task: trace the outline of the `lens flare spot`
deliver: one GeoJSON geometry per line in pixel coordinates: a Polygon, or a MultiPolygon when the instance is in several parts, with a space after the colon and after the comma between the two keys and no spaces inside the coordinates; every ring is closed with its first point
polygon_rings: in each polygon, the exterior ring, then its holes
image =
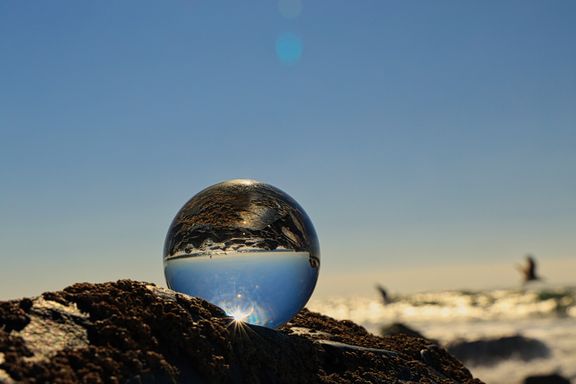
{"type": "Polygon", "coordinates": [[[280,14],[285,18],[290,19],[298,17],[302,11],[302,0],[278,0],[278,9],[280,14]]]}
{"type": "Polygon", "coordinates": [[[293,33],[284,33],[277,38],[276,43],[276,53],[278,58],[282,63],[290,65],[295,64],[300,60],[303,52],[303,45],[301,39],[293,33]]]}

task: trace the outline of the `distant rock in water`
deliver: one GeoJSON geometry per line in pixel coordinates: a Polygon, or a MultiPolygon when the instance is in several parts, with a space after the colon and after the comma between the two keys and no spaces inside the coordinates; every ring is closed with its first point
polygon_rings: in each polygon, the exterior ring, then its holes
{"type": "Polygon", "coordinates": [[[381,336],[391,336],[400,335],[400,334],[409,336],[414,337],[425,338],[421,333],[417,331],[402,323],[395,322],[391,324],[383,326],[380,331],[381,336]]]}
{"type": "Polygon", "coordinates": [[[459,341],[451,343],[447,346],[447,350],[457,358],[467,364],[474,365],[492,365],[504,360],[513,359],[528,361],[538,358],[544,358],[550,356],[550,350],[544,343],[538,340],[529,338],[519,335],[515,335],[492,339],[484,339],[472,341],[459,341]]]}
{"type": "Polygon", "coordinates": [[[548,375],[528,376],[523,382],[523,384],[571,384],[570,380],[558,374],[552,374],[548,375]]]}
{"type": "Polygon", "coordinates": [[[428,340],[400,335],[383,338],[369,334],[365,329],[349,321],[339,321],[304,310],[289,323],[278,331],[260,327],[236,323],[220,309],[200,299],[186,296],[145,283],[124,280],[113,283],[97,284],[77,284],[58,292],[46,293],[37,298],[0,302],[0,383],[29,382],[46,383],[50,382],[67,383],[87,382],[94,383],[367,383],[423,382],[479,384],[465,367],[441,348],[430,346],[428,340]]]}

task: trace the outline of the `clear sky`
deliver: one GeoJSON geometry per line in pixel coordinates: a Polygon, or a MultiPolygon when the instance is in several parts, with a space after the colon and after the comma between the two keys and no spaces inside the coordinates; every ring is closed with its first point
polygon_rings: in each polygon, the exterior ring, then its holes
{"type": "Polygon", "coordinates": [[[11,298],[60,288],[77,281],[106,281],[125,277],[164,283],[161,256],[165,233],[175,213],[193,194],[214,183],[231,178],[253,178],[276,185],[298,200],[315,223],[322,247],[320,294],[366,289],[371,291],[376,279],[395,291],[507,284],[518,279],[512,266],[528,252],[534,252],[551,282],[575,283],[576,235],[576,2],[571,0],[447,1],[330,0],[234,1],[62,0],[40,1],[2,0],[0,12],[0,298],[11,298]]]}

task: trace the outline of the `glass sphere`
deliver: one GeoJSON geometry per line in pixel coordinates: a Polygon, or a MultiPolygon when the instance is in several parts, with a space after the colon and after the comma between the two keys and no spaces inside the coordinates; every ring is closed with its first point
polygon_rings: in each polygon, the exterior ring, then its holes
{"type": "Polygon", "coordinates": [[[168,231],[164,247],[164,270],[168,286],[175,291],[202,298],[220,307],[229,315],[240,321],[272,328],[276,328],[286,323],[303,308],[313,292],[318,277],[320,258],[318,238],[309,217],[296,201],[282,191],[270,185],[256,181],[240,179],[227,181],[208,187],[190,199],[178,212],[168,231]]]}

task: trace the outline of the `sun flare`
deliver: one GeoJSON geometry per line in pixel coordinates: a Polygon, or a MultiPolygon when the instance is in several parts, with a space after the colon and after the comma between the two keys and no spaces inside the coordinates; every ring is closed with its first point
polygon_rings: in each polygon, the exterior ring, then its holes
{"type": "Polygon", "coordinates": [[[235,322],[246,322],[249,317],[253,312],[253,307],[248,310],[243,310],[239,308],[235,308],[234,310],[230,312],[230,316],[233,318],[235,322]]]}

